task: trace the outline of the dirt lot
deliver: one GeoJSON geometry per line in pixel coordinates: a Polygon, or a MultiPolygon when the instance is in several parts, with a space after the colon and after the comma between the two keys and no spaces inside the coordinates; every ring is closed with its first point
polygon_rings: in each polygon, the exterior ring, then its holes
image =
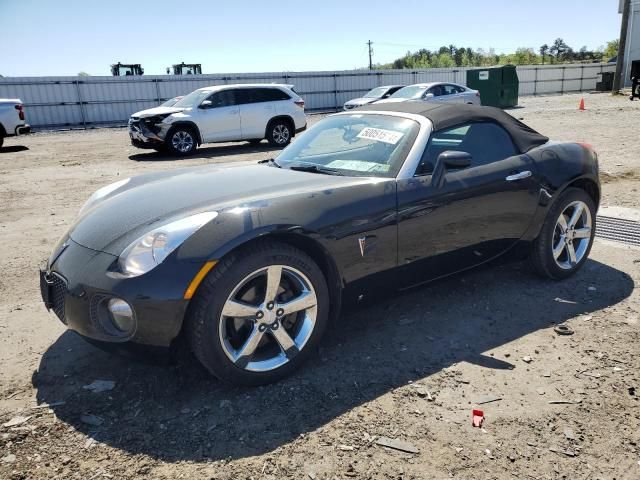
{"type": "MultiPolygon", "coordinates": [[[[640,249],[597,239],[586,267],[570,280],[555,284],[532,276],[524,265],[514,264],[475,271],[343,314],[339,329],[327,338],[319,354],[300,373],[278,384],[251,390],[219,384],[194,363],[177,366],[137,363],[99,351],[65,329],[41,304],[36,271],[90,193],[100,186],[133,174],[206,163],[254,161],[274,155],[268,146],[226,145],[208,146],[186,161],[133,149],[123,129],[46,133],[6,141],[0,152],[0,236],[2,240],[0,296],[0,479],[192,478],[215,479],[448,479],[640,479],[640,359],[638,352],[640,321],[640,249]],[[381,447],[375,442],[382,436],[407,442],[418,450],[415,454],[381,447]],[[82,388],[96,380],[114,381],[114,389],[98,393],[82,388]],[[471,409],[482,408],[487,416],[483,430],[471,426],[471,409]],[[552,327],[566,321],[576,334],[559,337],[552,327]]],[[[510,112],[556,140],[590,141],[600,154],[605,205],[640,209],[640,137],[633,133],[640,114],[640,104],[604,95],[586,95],[587,112],[578,112],[579,95],[522,99],[522,107],[510,112]]]]}

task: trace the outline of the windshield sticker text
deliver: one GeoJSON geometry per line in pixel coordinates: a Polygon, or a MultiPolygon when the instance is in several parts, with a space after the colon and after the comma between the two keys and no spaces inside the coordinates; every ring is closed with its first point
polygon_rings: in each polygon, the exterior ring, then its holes
{"type": "Polygon", "coordinates": [[[395,145],[400,141],[404,134],[401,132],[394,131],[370,127],[366,127],[356,136],[359,138],[368,139],[395,145]]]}

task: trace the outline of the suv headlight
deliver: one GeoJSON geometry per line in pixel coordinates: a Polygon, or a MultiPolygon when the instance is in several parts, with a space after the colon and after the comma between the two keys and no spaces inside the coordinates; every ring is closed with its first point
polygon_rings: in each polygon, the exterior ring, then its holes
{"type": "Polygon", "coordinates": [[[178,220],[155,229],[136,240],[123,251],[118,260],[118,265],[121,273],[131,277],[141,275],[150,271],[158,265],[172,252],[177,248],[188,238],[203,226],[219,214],[214,211],[200,213],[178,220]]]}
{"type": "Polygon", "coordinates": [[[85,213],[100,200],[125,185],[130,181],[130,178],[126,178],[119,181],[105,186],[101,188],[94,192],[84,204],[81,208],[79,212],[79,216],[81,216],[85,213]]]}

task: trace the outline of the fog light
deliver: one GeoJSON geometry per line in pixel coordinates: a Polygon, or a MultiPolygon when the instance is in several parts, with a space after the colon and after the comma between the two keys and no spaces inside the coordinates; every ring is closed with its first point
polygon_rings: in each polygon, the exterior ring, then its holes
{"type": "Polygon", "coordinates": [[[128,303],[121,299],[113,298],[108,301],[108,309],[111,315],[114,326],[123,333],[131,333],[135,326],[135,322],[132,309],[128,303]]]}

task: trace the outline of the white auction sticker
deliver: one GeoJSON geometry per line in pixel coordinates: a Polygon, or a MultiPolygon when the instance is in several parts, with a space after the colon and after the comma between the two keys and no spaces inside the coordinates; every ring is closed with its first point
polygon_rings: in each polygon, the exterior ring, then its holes
{"type": "Polygon", "coordinates": [[[366,127],[356,136],[359,138],[374,140],[386,143],[396,145],[401,138],[405,135],[401,132],[394,131],[370,127],[366,127]]]}

